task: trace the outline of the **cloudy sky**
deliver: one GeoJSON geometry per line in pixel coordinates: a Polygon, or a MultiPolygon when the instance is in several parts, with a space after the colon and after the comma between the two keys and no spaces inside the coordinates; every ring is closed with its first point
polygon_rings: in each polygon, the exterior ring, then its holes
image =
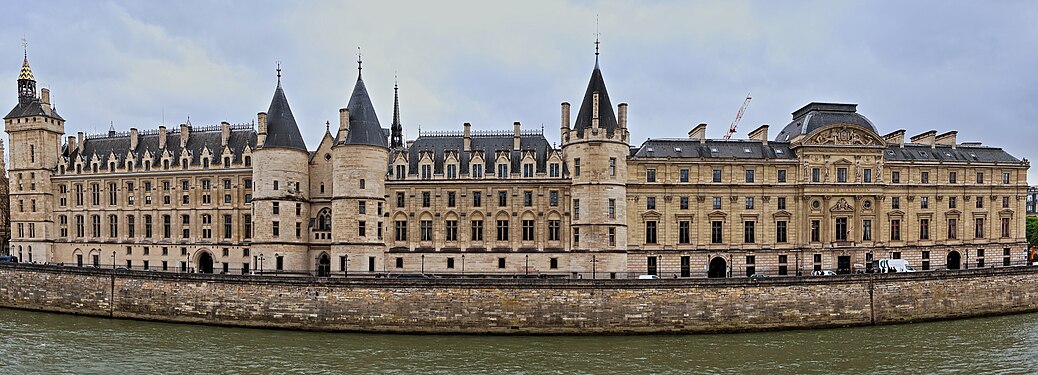
{"type": "Polygon", "coordinates": [[[27,37],[30,63],[41,87],[49,87],[69,133],[146,128],[191,121],[195,125],[248,122],[267,109],[275,86],[275,61],[282,61],[284,89],[309,147],[316,147],[327,121],[337,122],[337,109],[346,105],[357,75],[357,46],[362,47],[365,81],[384,128],[391,121],[394,74],[399,79],[403,123],[409,140],[422,130],[460,130],[464,121],[479,129],[509,130],[514,120],[529,128],[545,127],[548,141],[558,142],[559,102],[579,103],[594,63],[594,35],[599,18],[602,46],[601,64],[613,103],[630,103],[630,127],[636,144],[649,137],[684,137],[693,124],[707,122],[709,137],[722,138],[747,93],[754,97],[735,137],[763,124],[772,124],[772,137],[790,120],[790,113],[811,101],[852,102],[885,133],[905,128],[909,136],[929,130],[959,130],[959,140],[1000,146],[1019,158],[1038,158],[1038,128],[1029,122],[1038,117],[1038,6],[1034,2],[919,1],[603,2],[581,1],[464,2],[184,1],[165,2],[7,1],[0,3],[0,77],[7,77],[8,95],[0,95],[0,105],[16,103],[16,79],[22,56],[21,37],[27,37]]]}

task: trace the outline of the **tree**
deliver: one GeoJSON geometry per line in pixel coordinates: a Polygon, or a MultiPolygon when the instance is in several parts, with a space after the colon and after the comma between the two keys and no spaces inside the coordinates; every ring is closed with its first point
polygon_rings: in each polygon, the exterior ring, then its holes
{"type": "Polygon", "coordinates": [[[1028,216],[1026,219],[1026,237],[1029,247],[1034,247],[1038,246],[1038,217],[1032,216],[1028,216]]]}

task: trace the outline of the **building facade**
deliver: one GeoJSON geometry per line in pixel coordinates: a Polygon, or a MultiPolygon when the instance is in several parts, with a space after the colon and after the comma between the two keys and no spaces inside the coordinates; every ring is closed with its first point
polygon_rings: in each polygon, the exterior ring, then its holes
{"type": "Polygon", "coordinates": [[[904,129],[884,134],[852,104],[811,103],[794,112],[791,121],[772,139],[765,124],[741,140],[709,140],[703,123],[681,138],[651,138],[636,146],[630,141],[626,103],[612,105],[596,55],[595,67],[574,118],[569,103],[561,103],[560,146],[549,143],[542,129],[476,130],[468,123],[458,132],[421,132],[415,140],[404,141],[397,94],[390,128],[382,128],[359,69],[357,80],[334,133],[329,126],[315,149],[306,146],[279,78],[268,111],[259,113],[254,124],[191,126],[65,136],[64,119],[52,108],[46,88],[38,91],[26,57],[18,83],[18,104],[4,119],[10,142],[12,253],[25,261],[193,272],[340,275],[414,274],[549,275],[565,277],[623,278],[646,274],[674,277],[793,275],[819,270],[857,273],[879,258],[905,258],[919,270],[1016,265],[1026,262],[1025,224],[1028,164],[995,147],[956,141],[956,132],[927,132],[907,139],[904,129]]]}

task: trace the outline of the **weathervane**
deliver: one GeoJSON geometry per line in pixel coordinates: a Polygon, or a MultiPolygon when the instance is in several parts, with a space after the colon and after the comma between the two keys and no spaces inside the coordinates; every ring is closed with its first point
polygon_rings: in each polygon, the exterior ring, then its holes
{"type": "Polygon", "coordinates": [[[596,61],[599,54],[600,36],[601,34],[599,30],[599,18],[597,14],[596,15],[596,32],[594,35],[596,36],[595,45],[595,49],[596,61]]]}
{"type": "Polygon", "coordinates": [[[281,74],[280,61],[276,61],[276,68],[278,84],[280,84],[281,78],[281,74]]]}
{"type": "Polygon", "coordinates": [[[358,57],[358,61],[357,59],[358,65],[358,71],[359,73],[362,69],[362,59],[361,48],[359,45],[357,49],[358,51],[357,55],[358,57]]]}
{"type": "Polygon", "coordinates": [[[25,56],[26,59],[27,57],[27,47],[28,43],[27,39],[23,34],[23,36],[21,39],[21,43],[23,46],[23,52],[25,56]]]}

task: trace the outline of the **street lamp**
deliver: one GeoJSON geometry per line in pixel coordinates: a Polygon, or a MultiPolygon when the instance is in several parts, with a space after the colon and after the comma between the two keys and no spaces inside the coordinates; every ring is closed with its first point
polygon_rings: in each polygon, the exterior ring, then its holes
{"type": "Polygon", "coordinates": [[[260,264],[260,267],[259,272],[262,276],[264,268],[263,267],[263,262],[265,258],[263,254],[261,253],[258,258],[257,258],[260,264]]]}
{"type": "Polygon", "coordinates": [[[595,279],[597,274],[597,263],[596,254],[593,254],[592,257],[592,268],[593,266],[592,275],[592,279],[595,279]]]}
{"type": "Polygon", "coordinates": [[[112,264],[114,270],[116,267],[116,252],[114,251],[113,250],[112,255],[113,262],[112,264]]]}
{"type": "Polygon", "coordinates": [[[463,254],[461,255],[462,261],[462,273],[464,276],[465,270],[465,254],[463,254]]]}
{"type": "Polygon", "coordinates": [[[527,253],[525,256],[525,265],[526,269],[525,273],[528,277],[529,273],[529,256],[527,253]]]}
{"type": "Polygon", "coordinates": [[[421,272],[424,276],[424,262],[425,256],[423,253],[421,256],[421,272]]]}

